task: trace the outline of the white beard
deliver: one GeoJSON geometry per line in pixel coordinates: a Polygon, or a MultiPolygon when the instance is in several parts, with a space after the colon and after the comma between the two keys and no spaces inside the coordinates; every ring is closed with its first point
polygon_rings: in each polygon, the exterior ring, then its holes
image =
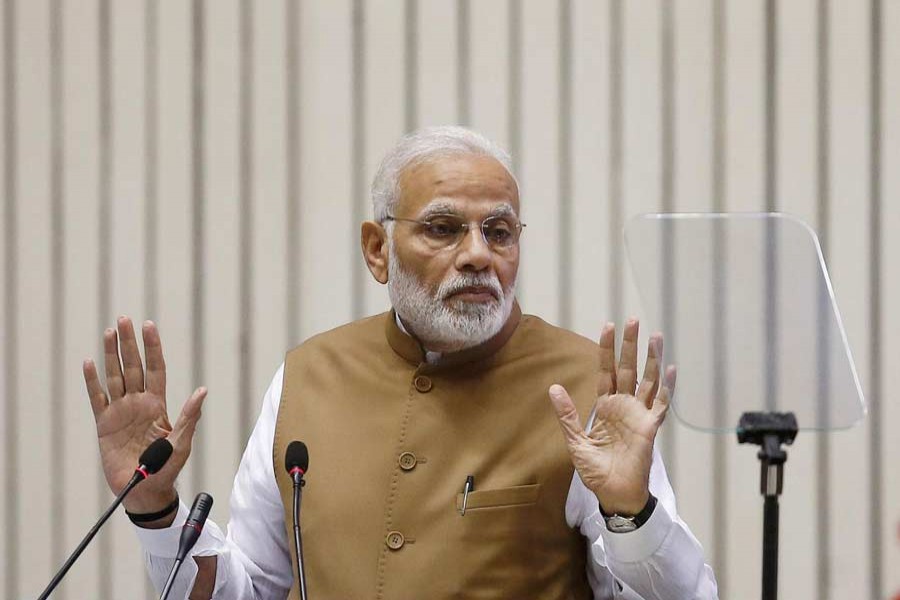
{"type": "Polygon", "coordinates": [[[444,280],[437,290],[433,293],[412,274],[404,269],[397,260],[390,241],[388,247],[388,291],[393,307],[402,320],[420,340],[427,350],[446,352],[463,350],[485,342],[499,332],[510,316],[515,298],[515,281],[507,290],[503,290],[495,274],[479,273],[462,273],[444,280]],[[491,288],[496,300],[486,303],[467,302],[460,300],[444,300],[461,289],[473,286],[491,288]]]}

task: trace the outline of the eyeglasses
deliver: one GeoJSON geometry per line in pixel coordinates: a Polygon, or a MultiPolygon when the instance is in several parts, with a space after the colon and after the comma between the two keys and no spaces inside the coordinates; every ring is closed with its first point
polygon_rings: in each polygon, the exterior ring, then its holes
{"type": "Polygon", "coordinates": [[[448,214],[434,214],[422,220],[401,218],[387,216],[383,219],[389,221],[414,223],[420,227],[418,233],[423,240],[434,249],[442,249],[453,248],[465,238],[473,224],[478,224],[484,241],[493,251],[501,253],[509,250],[517,245],[522,229],[526,226],[513,215],[490,216],[479,222],[469,222],[456,215],[448,214]]]}

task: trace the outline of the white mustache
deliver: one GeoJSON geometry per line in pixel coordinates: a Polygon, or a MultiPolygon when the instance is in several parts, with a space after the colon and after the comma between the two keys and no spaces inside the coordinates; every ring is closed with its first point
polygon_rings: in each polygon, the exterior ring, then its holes
{"type": "Polygon", "coordinates": [[[498,300],[502,300],[504,296],[502,288],[496,276],[492,276],[487,274],[476,275],[472,274],[463,274],[446,281],[442,282],[437,292],[437,297],[442,300],[467,288],[474,287],[481,287],[489,289],[498,300]]]}

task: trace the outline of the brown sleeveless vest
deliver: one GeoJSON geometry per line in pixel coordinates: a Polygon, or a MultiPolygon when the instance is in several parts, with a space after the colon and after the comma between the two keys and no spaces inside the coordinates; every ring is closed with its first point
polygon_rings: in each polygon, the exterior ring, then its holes
{"type": "MultiPolygon", "coordinates": [[[[392,312],[364,319],[315,337],[288,353],[273,449],[276,477],[285,509],[286,536],[292,541],[292,484],[283,467],[285,448],[294,439],[304,440],[311,457],[302,504],[302,529],[309,596],[329,600],[421,600],[447,598],[542,600],[591,598],[585,568],[587,541],[565,523],[565,505],[573,470],[547,391],[553,382],[567,387],[585,420],[594,401],[598,360],[596,344],[531,316],[521,316],[517,305],[505,329],[481,347],[447,356],[439,365],[426,364],[421,346],[398,329],[392,312]],[[467,475],[476,481],[464,517],[458,512],[467,475]]],[[[290,597],[299,598],[296,582],[290,597]]]]}

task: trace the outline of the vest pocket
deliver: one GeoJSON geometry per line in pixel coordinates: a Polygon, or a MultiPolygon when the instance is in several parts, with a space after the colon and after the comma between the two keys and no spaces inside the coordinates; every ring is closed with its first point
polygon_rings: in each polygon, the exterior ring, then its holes
{"type": "MultiPolygon", "coordinates": [[[[466,511],[483,508],[495,508],[511,506],[535,504],[539,496],[540,484],[535,484],[484,490],[477,490],[469,493],[466,505],[466,511]]],[[[458,492],[456,499],[456,510],[462,510],[463,494],[458,492]]]]}
{"type": "MultiPolygon", "coordinates": [[[[459,595],[448,597],[484,600],[505,598],[519,600],[557,597],[544,594],[542,589],[546,584],[546,566],[542,564],[548,553],[553,553],[555,544],[545,543],[553,538],[548,533],[555,521],[545,513],[540,483],[506,488],[477,490],[469,494],[465,516],[457,512],[452,516],[452,536],[447,546],[456,549],[451,559],[444,562],[454,565],[455,572],[460,573],[459,595]]],[[[461,508],[462,494],[457,494],[456,507],[461,508]]]]}

